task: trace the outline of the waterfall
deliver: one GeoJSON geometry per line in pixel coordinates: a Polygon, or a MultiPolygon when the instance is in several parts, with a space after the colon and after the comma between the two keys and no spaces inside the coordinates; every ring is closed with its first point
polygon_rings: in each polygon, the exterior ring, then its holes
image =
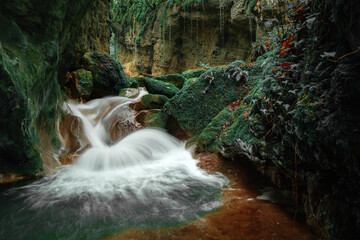
{"type": "Polygon", "coordinates": [[[134,227],[157,227],[173,225],[198,218],[220,206],[220,196],[222,187],[228,184],[228,180],[221,174],[209,174],[197,166],[198,161],[194,159],[183,143],[162,130],[149,128],[136,131],[114,142],[108,140],[110,126],[112,122],[119,118],[123,121],[132,121],[135,113],[129,109],[129,104],[139,100],[147,92],[143,91],[134,99],[122,97],[110,97],[94,100],[84,104],[67,103],[68,110],[80,119],[83,132],[89,143],[88,148],[82,152],[74,164],[64,166],[53,174],[44,177],[25,186],[12,189],[1,197],[9,205],[0,209],[0,215],[13,214],[2,223],[1,239],[47,239],[49,235],[57,239],[97,239],[112,232],[118,232],[134,227]],[[11,205],[15,200],[19,205],[11,205]]]}

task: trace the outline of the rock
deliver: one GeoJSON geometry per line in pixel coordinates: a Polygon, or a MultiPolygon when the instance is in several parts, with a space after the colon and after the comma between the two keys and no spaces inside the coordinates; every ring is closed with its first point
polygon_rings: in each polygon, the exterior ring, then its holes
{"type": "Polygon", "coordinates": [[[86,51],[106,51],[108,47],[109,29],[108,17],[109,9],[107,0],[77,1],[64,0],[60,1],[50,0],[40,6],[37,0],[15,0],[0,2],[0,60],[1,96],[0,100],[2,107],[1,114],[2,118],[0,126],[0,173],[23,173],[34,175],[49,173],[60,165],[55,157],[61,147],[56,131],[64,93],[60,88],[65,89],[65,76],[69,69],[81,69],[80,59],[86,51]]]}
{"type": "Polygon", "coordinates": [[[184,72],[182,74],[186,79],[197,78],[201,76],[201,74],[205,73],[207,71],[204,67],[204,69],[191,69],[184,72]]]}
{"type": "Polygon", "coordinates": [[[75,80],[76,88],[78,92],[81,97],[88,96],[90,96],[93,89],[93,80],[92,73],[83,69],[80,69],[74,72],[75,76],[75,80]]]}
{"type": "MultiPolygon", "coordinates": [[[[202,63],[213,65],[218,65],[238,59],[245,59],[252,42],[256,40],[256,35],[257,29],[262,28],[263,22],[257,11],[247,11],[250,1],[240,0],[211,0],[202,5],[184,10],[176,6],[169,9],[165,9],[165,4],[161,4],[158,8],[155,21],[142,31],[140,26],[138,31],[133,32],[131,24],[116,24],[114,28],[117,38],[119,48],[118,55],[118,59],[124,64],[130,63],[129,73],[133,76],[139,75],[139,73],[148,73],[154,75],[162,75],[181,72],[187,69],[200,68],[202,63]],[[164,15],[166,18],[165,30],[161,27],[164,15]],[[219,24],[222,17],[224,24],[219,24]],[[260,17],[255,18],[255,13],[260,17]]],[[[271,15],[272,19],[276,11],[274,7],[266,16],[271,15]]],[[[262,5],[264,5],[267,0],[262,0],[262,5]]],[[[271,2],[277,4],[277,0],[271,2]]],[[[258,31],[261,34],[265,31],[258,31]]]]}
{"type": "Polygon", "coordinates": [[[108,55],[103,54],[95,52],[89,52],[84,55],[84,65],[83,65],[85,69],[91,71],[93,78],[94,91],[92,95],[92,98],[105,96],[111,94],[117,94],[122,88],[126,88],[130,87],[130,83],[127,78],[125,73],[120,63],[113,59],[108,55]]]}
{"type": "Polygon", "coordinates": [[[138,97],[140,93],[140,89],[138,88],[125,88],[121,89],[121,90],[119,94],[119,96],[130,98],[134,98],[138,97]]]}
{"type": "Polygon", "coordinates": [[[166,75],[154,77],[154,79],[169,83],[173,84],[175,86],[180,89],[182,88],[185,81],[185,78],[180,74],[168,74],[170,75],[166,75]]]}
{"type": "Polygon", "coordinates": [[[164,95],[152,94],[146,94],[148,95],[144,95],[141,99],[142,107],[143,110],[150,109],[161,109],[164,105],[169,99],[165,96],[164,95]]]}
{"type": "Polygon", "coordinates": [[[192,85],[197,81],[198,81],[199,78],[189,78],[191,79],[186,79],[185,84],[184,82],[184,87],[187,87],[188,85],[192,85]]]}
{"type": "Polygon", "coordinates": [[[137,80],[138,80],[140,86],[144,86],[149,93],[154,94],[159,94],[164,95],[169,98],[172,98],[179,90],[177,87],[172,84],[157,80],[152,78],[146,77],[142,78],[138,78],[137,80]]]}
{"type": "Polygon", "coordinates": [[[210,69],[197,80],[190,84],[186,84],[181,91],[177,93],[177,95],[166,103],[161,112],[163,120],[170,116],[177,120],[180,127],[192,135],[199,135],[215,116],[225,107],[240,97],[239,90],[240,82],[233,78],[228,78],[227,73],[226,75],[222,66],[218,68],[210,69]]]}
{"type": "Polygon", "coordinates": [[[160,111],[159,109],[152,109],[150,110],[143,110],[139,112],[136,116],[136,121],[146,126],[148,125],[155,120],[157,115],[160,111]]]}

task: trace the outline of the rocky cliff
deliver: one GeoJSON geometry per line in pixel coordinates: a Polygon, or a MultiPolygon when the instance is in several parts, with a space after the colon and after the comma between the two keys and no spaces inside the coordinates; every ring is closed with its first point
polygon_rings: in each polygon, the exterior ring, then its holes
{"type": "Polygon", "coordinates": [[[265,20],[274,19],[276,15],[280,13],[278,9],[279,4],[277,0],[206,0],[199,4],[185,8],[175,5],[170,7],[163,4],[156,7],[154,19],[149,19],[145,29],[141,23],[127,24],[114,24],[114,31],[116,35],[118,49],[118,60],[126,66],[128,74],[132,76],[141,73],[156,75],[181,72],[187,69],[192,69],[204,64],[217,65],[240,59],[245,59],[251,46],[258,36],[262,36],[267,30],[264,24],[265,20]]]}
{"type": "Polygon", "coordinates": [[[1,94],[0,155],[0,173],[14,173],[37,174],[48,171],[59,164],[54,156],[60,146],[55,131],[60,107],[63,101],[62,85],[67,70],[78,67],[81,56],[87,51],[93,50],[108,51],[108,41],[110,34],[108,19],[109,15],[109,4],[107,0],[76,1],[64,0],[60,1],[18,0],[6,0],[0,2],[0,88],[1,94]]]}
{"type": "Polygon", "coordinates": [[[247,63],[239,61],[211,68],[186,71],[182,75],[186,80],[181,89],[166,103],[157,117],[149,117],[148,120],[152,126],[166,127],[172,133],[184,132],[191,137],[187,144],[196,144],[201,151],[213,152],[237,162],[249,163],[279,186],[293,191],[295,209],[294,218],[300,212],[305,213],[309,225],[324,239],[356,239],[359,235],[360,226],[359,185],[360,178],[359,149],[360,143],[358,135],[360,127],[359,102],[360,95],[359,80],[360,69],[359,48],[360,41],[358,30],[360,20],[358,13],[359,3],[341,2],[334,0],[327,0],[320,2],[300,1],[290,6],[288,13],[291,23],[286,26],[281,26],[263,38],[258,39],[251,51],[247,63]]]}

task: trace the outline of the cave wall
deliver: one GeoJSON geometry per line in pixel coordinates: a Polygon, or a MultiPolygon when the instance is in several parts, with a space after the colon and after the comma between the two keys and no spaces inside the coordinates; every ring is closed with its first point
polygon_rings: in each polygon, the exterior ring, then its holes
{"type": "Polygon", "coordinates": [[[114,24],[114,31],[116,35],[118,49],[118,59],[126,68],[128,75],[135,76],[144,73],[155,75],[160,75],[179,72],[189,69],[197,68],[203,65],[218,65],[231,62],[238,59],[245,59],[251,46],[251,43],[255,41],[257,36],[261,36],[268,30],[262,22],[267,19],[273,18],[278,14],[276,8],[278,4],[278,0],[263,0],[259,1],[241,0],[207,0],[201,5],[187,9],[181,9],[178,5],[166,10],[164,4],[157,9],[156,18],[146,29],[143,34],[139,34],[142,24],[132,25],[114,24]],[[163,25],[163,18],[167,19],[163,25]],[[250,6],[251,2],[256,3],[250,6]]]}
{"type": "Polygon", "coordinates": [[[108,18],[109,14],[109,0],[76,1],[64,0],[60,1],[52,0],[47,1],[33,0],[5,0],[0,3],[0,78],[1,103],[0,138],[0,173],[40,174],[48,172],[59,165],[56,156],[60,144],[55,131],[57,127],[57,119],[65,96],[60,89],[65,75],[69,68],[75,68],[84,52],[97,50],[108,52],[108,41],[110,34],[108,18]]]}

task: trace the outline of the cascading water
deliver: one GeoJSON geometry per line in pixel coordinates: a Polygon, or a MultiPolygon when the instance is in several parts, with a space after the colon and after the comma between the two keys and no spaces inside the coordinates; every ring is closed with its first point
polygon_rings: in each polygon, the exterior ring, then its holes
{"type": "Polygon", "coordinates": [[[64,166],[55,173],[21,187],[12,188],[1,195],[0,222],[0,239],[96,239],[102,236],[114,234],[133,227],[140,227],[144,228],[169,226],[193,219],[217,208],[220,204],[219,199],[222,187],[228,183],[227,179],[220,174],[209,174],[197,167],[197,162],[185,148],[184,144],[166,133],[157,129],[144,129],[136,131],[116,142],[108,141],[106,130],[121,112],[127,116],[125,120],[132,117],[127,105],[137,100],[145,93],[141,93],[136,100],[118,97],[108,98],[92,101],[87,104],[68,104],[71,113],[81,119],[83,131],[91,145],[80,156],[74,164],[64,166]]]}

